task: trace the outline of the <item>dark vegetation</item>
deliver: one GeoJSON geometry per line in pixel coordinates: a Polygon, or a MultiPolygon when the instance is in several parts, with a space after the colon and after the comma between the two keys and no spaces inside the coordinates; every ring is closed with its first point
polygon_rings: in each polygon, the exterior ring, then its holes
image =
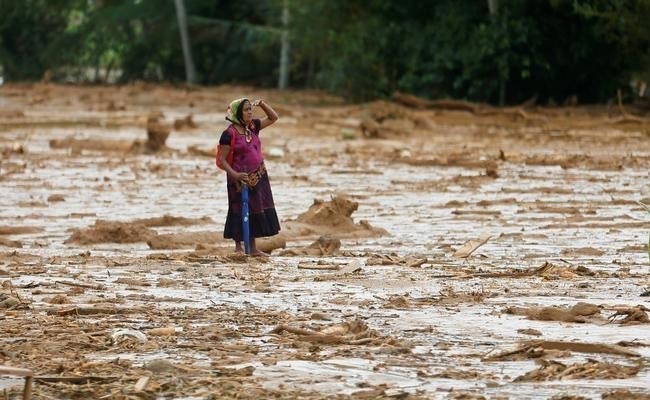
{"type": "MultiPolygon", "coordinates": [[[[260,86],[275,86],[278,80],[283,6],[290,10],[290,86],[324,89],[352,100],[366,100],[385,97],[397,90],[429,98],[447,97],[500,104],[516,104],[533,98],[541,104],[561,104],[568,99],[582,103],[605,102],[614,99],[619,88],[629,95],[631,80],[650,80],[650,0],[438,0],[434,1],[396,0],[266,0],[185,0],[188,30],[198,84],[242,83],[260,86]]],[[[131,82],[136,80],[177,83],[185,81],[185,68],[174,1],[153,0],[0,0],[0,64],[5,81],[29,81],[45,79],[64,82],[131,82]]]]}

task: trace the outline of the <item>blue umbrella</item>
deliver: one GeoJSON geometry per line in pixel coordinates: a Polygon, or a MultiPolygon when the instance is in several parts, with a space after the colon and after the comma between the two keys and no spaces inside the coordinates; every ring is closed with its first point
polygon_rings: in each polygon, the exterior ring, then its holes
{"type": "Polygon", "coordinates": [[[250,242],[249,219],[249,203],[248,205],[249,197],[248,188],[245,183],[242,187],[241,197],[242,199],[242,229],[244,245],[245,254],[250,254],[250,242]]]}

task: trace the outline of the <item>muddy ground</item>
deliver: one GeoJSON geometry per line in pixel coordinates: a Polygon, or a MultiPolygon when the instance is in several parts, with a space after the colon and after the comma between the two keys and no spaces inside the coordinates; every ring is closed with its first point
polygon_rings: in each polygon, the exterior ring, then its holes
{"type": "MultiPolygon", "coordinates": [[[[647,250],[650,215],[639,202],[650,204],[650,116],[642,110],[612,106],[556,108],[530,106],[501,109],[453,101],[425,102],[402,95],[384,103],[348,104],[322,93],[265,91],[246,87],[184,88],[138,85],[119,87],[71,87],[39,84],[0,86],[0,365],[31,369],[34,374],[34,398],[153,399],[284,398],[455,399],[650,399],[649,260],[647,250]],[[214,147],[223,128],[227,102],[241,96],[266,99],[280,113],[280,122],[261,132],[282,234],[261,244],[273,255],[267,259],[241,257],[221,235],[226,211],[225,176],[214,165],[214,147]]],[[[20,398],[22,377],[0,376],[0,393],[7,398],[20,398]]]]}

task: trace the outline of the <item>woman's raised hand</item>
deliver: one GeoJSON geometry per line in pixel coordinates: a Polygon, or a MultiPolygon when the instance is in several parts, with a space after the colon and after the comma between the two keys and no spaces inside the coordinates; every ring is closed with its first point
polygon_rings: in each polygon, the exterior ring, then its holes
{"type": "Polygon", "coordinates": [[[256,107],[256,106],[260,106],[262,102],[264,102],[265,101],[261,99],[257,99],[251,102],[251,106],[256,107]]]}

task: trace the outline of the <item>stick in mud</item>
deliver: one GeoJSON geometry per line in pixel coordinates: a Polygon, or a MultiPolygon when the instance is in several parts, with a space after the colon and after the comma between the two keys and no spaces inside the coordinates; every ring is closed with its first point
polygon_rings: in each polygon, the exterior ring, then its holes
{"type": "Polygon", "coordinates": [[[507,351],[491,356],[487,355],[483,357],[483,361],[496,361],[508,359],[510,357],[518,354],[522,354],[534,349],[571,351],[581,353],[591,353],[610,354],[634,357],[642,357],[639,353],[628,349],[622,346],[609,344],[599,343],[566,342],[558,341],[533,341],[527,343],[523,346],[516,349],[507,351]]]}

